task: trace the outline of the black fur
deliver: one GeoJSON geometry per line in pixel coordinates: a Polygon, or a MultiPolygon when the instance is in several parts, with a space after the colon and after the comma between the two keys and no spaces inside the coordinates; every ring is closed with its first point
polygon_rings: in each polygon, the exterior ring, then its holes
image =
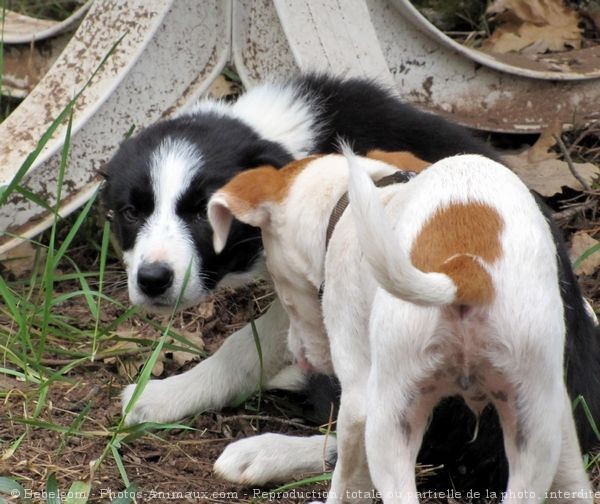
{"type": "MultiPolygon", "coordinates": [[[[252,228],[236,223],[224,252],[218,256],[213,253],[210,228],[204,219],[206,203],[210,195],[239,171],[267,163],[280,168],[292,159],[284,147],[264,139],[241,121],[210,114],[180,117],[156,124],[123,144],[107,168],[108,180],[103,195],[105,205],[116,212],[116,230],[124,249],[132,246],[138,224],[128,224],[123,217],[123,209],[132,204],[142,217],[152,211],[152,198],[147,171],[149,156],[165,136],[182,137],[196,145],[203,157],[203,165],[195,180],[179,203],[178,210],[188,224],[207,270],[203,272],[212,288],[227,272],[247,270],[260,251],[259,233],[252,228]]],[[[370,82],[354,79],[344,81],[319,75],[307,75],[292,80],[298,96],[308,96],[318,104],[314,111],[319,116],[320,133],[315,152],[326,153],[335,151],[340,138],[348,140],[357,152],[364,153],[371,149],[408,150],[425,160],[433,162],[447,156],[462,153],[477,153],[498,159],[494,151],[463,128],[399,102],[391,93],[370,82]]],[[[447,398],[436,408],[419,456],[419,462],[442,467],[422,484],[429,488],[443,489],[503,491],[506,487],[507,467],[499,423],[495,411],[490,407],[481,415],[478,438],[471,442],[475,429],[475,418],[459,398],[447,398]]],[[[584,396],[593,415],[600,426],[600,335],[587,314],[558,229],[553,224],[553,232],[559,251],[560,281],[567,325],[566,374],[571,397],[584,396]]],[[[597,440],[581,409],[577,413],[577,424],[582,448],[588,451],[597,440]]],[[[547,217],[550,212],[540,203],[547,217]]],[[[336,391],[328,386],[332,397],[336,391]]]]}

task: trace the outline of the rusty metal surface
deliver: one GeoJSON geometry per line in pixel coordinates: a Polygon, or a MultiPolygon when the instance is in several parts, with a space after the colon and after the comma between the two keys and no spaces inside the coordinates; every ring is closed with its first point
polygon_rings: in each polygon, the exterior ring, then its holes
{"type": "Polygon", "coordinates": [[[91,6],[92,0],[88,0],[72,14],[66,19],[62,21],[58,21],[33,18],[6,9],[3,28],[3,40],[4,44],[26,44],[56,36],[62,33],[74,30],[91,6]]]}
{"type": "MultiPolygon", "coordinates": [[[[63,54],[40,83],[21,105],[0,126],[0,184],[6,185],[52,121],[81,87],[118,39],[126,32],[126,36],[78,101],[75,109],[69,165],[62,190],[61,214],[66,214],[84,203],[98,183],[98,170],[109,158],[132,126],[139,129],[167,115],[174,114],[201,95],[219,73],[229,57],[230,3],[217,0],[198,2],[191,0],[142,0],[133,2],[101,1],[95,2],[63,54]]],[[[5,231],[0,248],[0,252],[14,245],[11,235],[31,236],[46,227],[52,218],[47,212],[17,194],[0,211],[0,224],[5,231]]],[[[65,129],[64,125],[38,158],[24,182],[27,189],[39,195],[50,205],[55,204],[56,181],[65,129]]]]}
{"type": "Polygon", "coordinates": [[[391,81],[386,61],[376,36],[374,27],[371,22],[367,6],[363,1],[347,0],[273,0],[274,5],[294,58],[299,67],[308,70],[327,71],[346,76],[367,76],[382,82],[391,81]]]}
{"type": "MultiPolygon", "coordinates": [[[[285,76],[295,69],[320,68],[340,74],[350,73],[378,78],[385,82],[392,82],[401,98],[426,110],[446,116],[469,127],[491,131],[521,133],[538,132],[557,117],[568,127],[600,118],[600,79],[596,78],[596,53],[589,56],[590,64],[588,71],[559,80],[555,71],[549,72],[541,68],[524,68],[525,63],[514,64],[518,58],[498,60],[485,66],[468,54],[440,41],[446,35],[427,30],[399,7],[409,0],[273,0],[244,0],[236,3],[237,15],[234,19],[241,29],[239,38],[234,35],[233,49],[236,65],[245,83],[249,85],[270,75],[285,76]],[[382,53],[389,75],[382,75],[380,62],[382,53]],[[363,13],[366,6],[369,18],[363,13]]],[[[490,57],[481,53],[477,57],[485,59],[490,57]]],[[[555,55],[556,63],[560,64],[560,57],[555,55]]]]}
{"type": "Polygon", "coordinates": [[[66,32],[47,40],[42,43],[30,44],[5,45],[3,49],[2,90],[2,95],[24,99],[34,88],[58,58],[72,37],[73,32],[66,32]]]}
{"type": "Polygon", "coordinates": [[[372,20],[382,49],[399,93],[402,98],[427,110],[445,115],[458,122],[477,129],[504,132],[538,132],[555,118],[559,118],[567,128],[573,124],[583,124],[600,117],[600,79],[562,81],[533,78],[505,73],[482,65],[432,39],[413,24],[389,0],[367,0],[372,20]]]}
{"type": "Polygon", "coordinates": [[[232,56],[236,68],[244,84],[248,88],[270,76],[284,76],[292,74],[298,70],[272,0],[236,0],[233,4],[232,56]]]}
{"type": "Polygon", "coordinates": [[[456,53],[464,56],[473,61],[498,71],[523,77],[546,80],[579,80],[596,79],[600,77],[600,47],[596,46],[583,49],[543,54],[524,55],[517,53],[500,54],[482,51],[468,47],[457,42],[439,30],[416,9],[409,0],[388,0],[409,23],[431,39],[456,53]]]}

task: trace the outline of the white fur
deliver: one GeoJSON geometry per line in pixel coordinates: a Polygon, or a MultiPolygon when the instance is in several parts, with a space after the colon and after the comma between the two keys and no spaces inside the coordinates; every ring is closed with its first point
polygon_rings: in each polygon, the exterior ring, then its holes
{"type": "Polygon", "coordinates": [[[597,316],[589,300],[585,298],[583,298],[584,304],[585,309],[588,315],[593,322],[595,326],[599,326],[599,321],[597,316]]]}
{"type": "Polygon", "coordinates": [[[324,471],[328,460],[335,455],[336,447],[336,438],[332,436],[317,435],[303,438],[277,434],[263,434],[241,440],[228,446],[220,456],[214,466],[216,474],[224,479],[238,484],[249,485],[264,485],[270,482],[285,482],[307,473],[319,473],[324,471]]]}
{"type": "MultiPolygon", "coordinates": [[[[376,191],[369,177],[363,177],[356,170],[367,169],[371,178],[379,178],[392,168],[371,160],[361,159],[350,183],[352,212],[346,212],[339,221],[326,254],[325,230],[332,207],[345,189],[347,177],[346,160],[340,156],[326,156],[310,163],[296,178],[286,200],[270,207],[271,215],[262,228],[268,267],[293,327],[302,327],[302,332],[290,331],[291,345],[311,359],[329,338],[332,362],[343,389],[337,427],[338,458],[328,502],[353,502],[346,492],[354,490],[371,491],[373,484],[383,495],[384,502],[417,502],[414,467],[427,419],[436,403],[445,396],[461,394],[477,415],[488,401],[495,405],[501,419],[510,469],[506,502],[539,502],[549,490],[588,492],[579,502],[591,502],[589,483],[583,467],[563,375],[563,359],[565,330],[554,243],[547,223],[526,187],[506,168],[484,157],[471,155],[448,158],[433,165],[410,182],[376,191]],[[483,203],[496,210],[502,220],[501,258],[485,267],[492,279],[495,297],[490,305],[471,305],[466,312],[443,302],[422,279],[410,285],[402,275],[410,271],[407,252],[423,226],[436,211],[454,203],[483,203]],[[315,289],[325,280],[321,315],[315,289]],[[528,492],[534,498],[510,498],[511,493],[528,492]]],[[[455,295],[444,294],[447,303],[455,295]]]]}
{"type": "MultiPolygon", "coordinates": [[[[217,352],[187,372],[161,380],[150,380],[126,419],[126,424],[130,425],[143,422],[174,422],[188,415],[212,409],[219,409],[235,401],[248,396],[257,390],[261,379],[258,355],[251,328],[248,325],[229,336],[217,352]]],[[[300,388],[301,374],[287,370],[286,366],[291,360],[286,344],[286,339],[289,323],[287,315],[276,300],[266,313],[255,322],[261,345],[263,361],[263,381],[268,389],[276,385],[286,385],[293,390],[300,388]]],[[[122,395],[123,408],[128,404],[136,385],[128,385],[122,395]]]]}
{"type": "Polygon", "coordinates": [[[128,273],[128,286],[131,301],[135,304],[152,306],[157,303],[167,306],[173,306],[183,286],[186,273],[189,267],[189,276],[185,292],[181,299],[181,305],[186,306],[192,304],[206,292],[200,278],[201,260],[196,253],[192,239],[185,225],[176,212],[175,206],[180,195],[185,191],[202,161],[202,157],[192,145],[184,141],[166,138],[152,156],[150,173],[155,203],[154,210],[137,235],[134,247],[123,254],[128,273]],[[138,269],[144,264],[158,261],[166,263],[173,270],[174,278],[171,287],[157,299],[150,299],[139,289],[137,281],[138,269]]]}
{"type": "MultiPolygon", "coordinates": [[[[215,354],[199,363],[196,367],[180,375],[149,382],[126,419],[127,425],[142,422],[173,422],[185,416],[211,409],[220,409],[238,398],[247,396],[258,388],[260,370],[253,341],[251,329],[249,325],[230,336],[215,354]]],[[[295,89],[276,84],[263,84],[252,89],[232,105],[221,101],[205,100],[197,104],[188,114],[207,112],[239,119],[267,139],[281,143],[294,157],[301,157],[313,151],[319,132],[319,125],[314,114],[318,106],[307,98],[303,100],[295,89]]],[[[196,273],[201,266],[200,258],[193,259],[192,242],[176,217],[163,227],[164,221],[155,219],[153,226],[156,233],[154,240],[148,224],[145,228],[145,238],[139,237],[133,250],[123,253],[128,272],[130,296],[134,304],[151,305],[137,286],[137,271],[148,250],[157,250],[167,262],[177,267],[176,282],[180,287],[182,275],[191,259],[192,270],[183,305],[193,305],[203,296],[204,290],[196,273]]],[[[298,390],[304,377],[298,368],[290,369],[291,356],[287,348],[288,319],[277,300],[267,314],[257,321],[265,366],[264,387],[298,390]]],[[[178,191],[183,190],[195,170],[195,163],[202,163],[201,154],[193,151],[184,143],[170,142],[156,154],[153,165],[153,187],[162,197],[165,217],[172,214],[178,191]],[[175,147],[174,152],[169,153],[167,147],[175,147]],[[169,193],[173,198],[169,204],[169,193]]],[[[258,259],[250,272],[228,274],[219,282],[218,287],[230,287],[244,284],[258,276],[265,277],[264,261],[258,259]]],[[[296,445],[306,444],[306,450],[299,450],[296,462],[300,467],[308,467],[320,454],[320,449],[311,454],[314,444],[299,437],[296,445]]],[[[122,393],[123,410],[132,396],[135,385],[129,385],[122,393]]],[[[171,306],[178,293],[175,286],[168,294],[171,306]]],[[[325,366],[329,359],[327,350],[324,354],[325,366]]],[[[260,447],[259,440],[252,446],[260,447]]],[[[279,468],[271,467],[275,474],[279,468]]]]}
{"type": "Polygon", "coordinates": [[[210,113],[239,119],[252,128],[262,137],[282,145],[287,149],[294,158],[304,157],[313,152],[316,140],[319,136],[320,130],[315,114],[318,106],[307,97],[303,97],[296,88],[284,84],[271,82],[259,85],[240,97],[232,106],[220,101],[208,100],[201,101],[190,110],[187,114],[204,113],[210,113]]]}

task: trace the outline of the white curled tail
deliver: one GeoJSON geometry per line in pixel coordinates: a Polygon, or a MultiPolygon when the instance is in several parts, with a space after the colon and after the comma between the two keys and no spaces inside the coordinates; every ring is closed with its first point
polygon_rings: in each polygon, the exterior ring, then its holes
{"type": "Polygon", "coordinates": [[[354,155],[346,146],[343,151],[349,165],[349,201],[361,247],[378,283],[391,294],[404,300],[423,305],[444,305],[454,303],[458,290],[451,278],[442,273],[425,273],[415,267],[412,263],[405,247],[402,247],[396,234],[392,229],[376,188],[372,180],[360,165],[360,158],[354,155]]]}

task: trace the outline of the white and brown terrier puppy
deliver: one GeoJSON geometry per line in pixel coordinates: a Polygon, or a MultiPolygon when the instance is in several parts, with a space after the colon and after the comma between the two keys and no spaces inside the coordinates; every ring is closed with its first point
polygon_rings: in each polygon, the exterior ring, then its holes
{"type": "Polygon", "coordinates": [[[407,153],[378,154],[388,161],[355,157],[347,151],[345,155],[328,155],[294,162],[280,170],[266,166],[241,173],[211,197],[208,208],[217,253],[224,248],[233,218],[261,228],[269,272],[290,318],[289,345],[301,365],[328,373],[332,364],[343,388],[337,427],[338,457],[328,502],[371,502],[373,485],[386,503],[416,503],[415,462],[430,413],[443,397],[461,395],[476,415],[491,401],[500,415],[509,467],[509,480],[504,502],[539,502],[546,498],[561,502],[592,502],[590,486],[582,462],[569,399],[563,379],[564,316],[557,278],[556,249],[548,224],[527,188],[508,168],[479,155],[449,157],[424,169],[425,163],[407,153]],[[377,189],[372,181],[391,174],[396,168],[421,172],[409,182],[377,189]],[[348,189],[351,208],[343,212],[327,245],[327,230],[333,209],[348,189]]]}

